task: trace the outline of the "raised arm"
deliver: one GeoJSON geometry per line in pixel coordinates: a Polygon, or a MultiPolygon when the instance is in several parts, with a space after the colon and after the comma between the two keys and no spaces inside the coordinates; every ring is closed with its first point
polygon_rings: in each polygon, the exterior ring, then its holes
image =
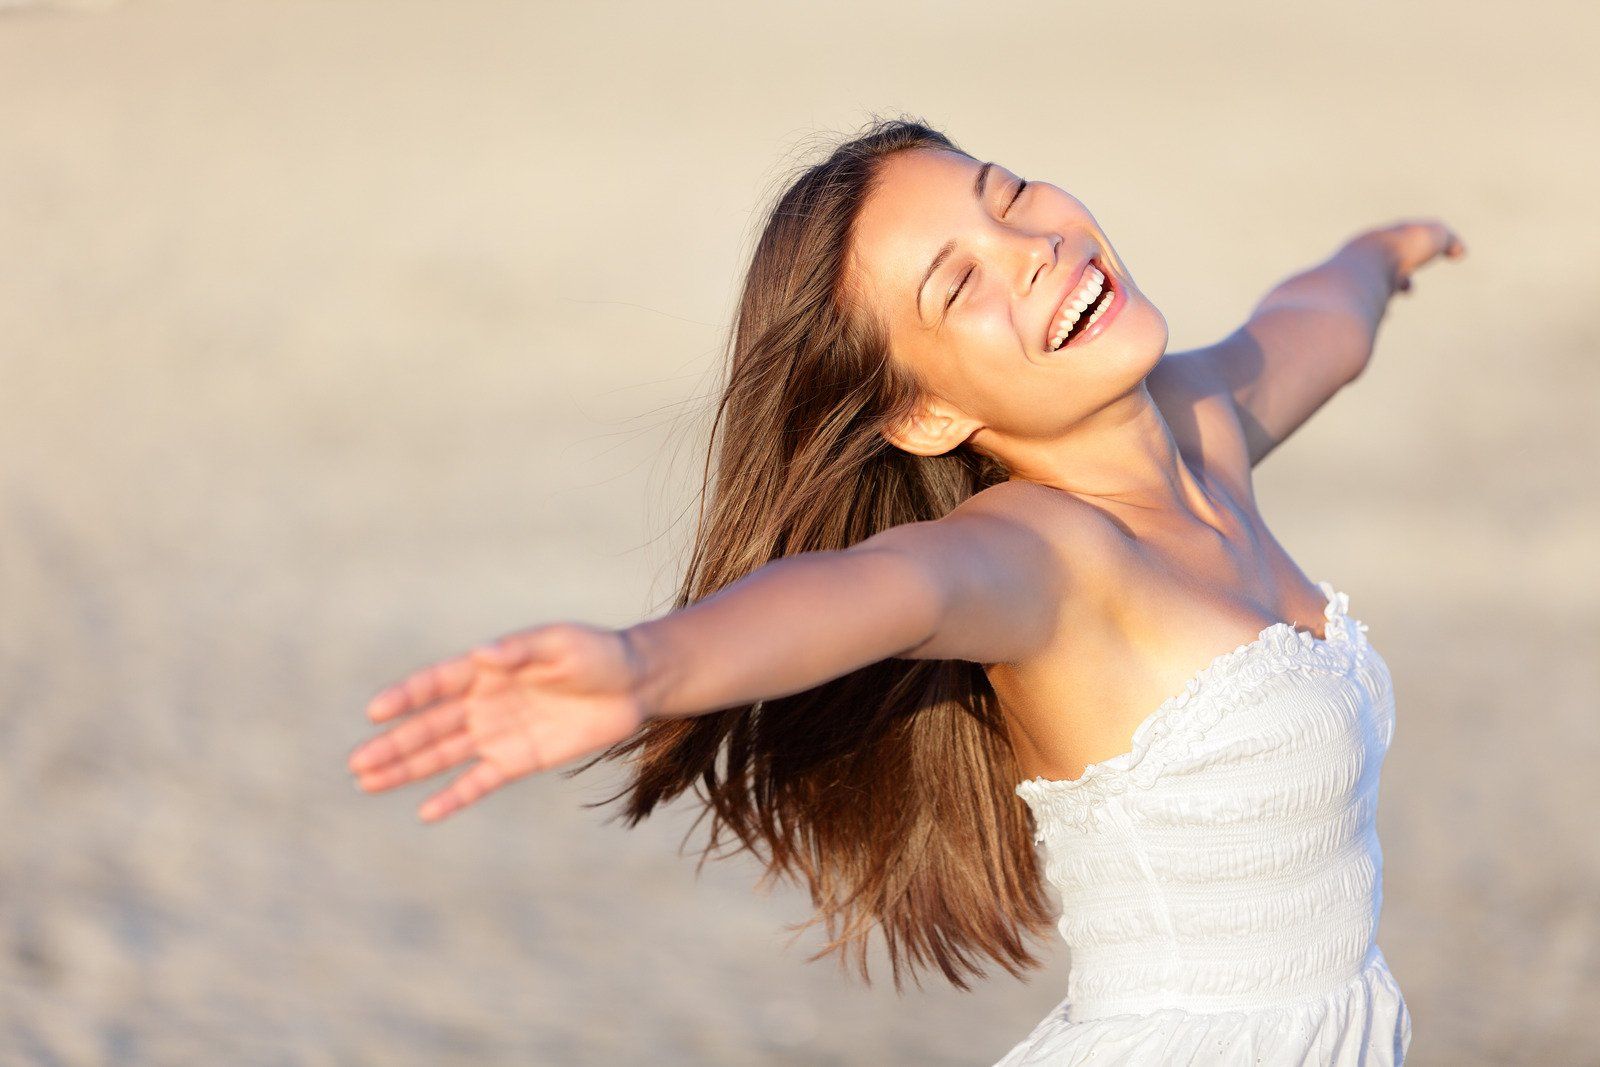
{"type": "Polygon", "coordinates": [[[347,764],[364,790],[384,791],[478,758],[473,765],[421,806],[420,817],[434,822],[515,779],[601,750],[633,734],[647,718],[691,716],[802,691],[884,658],[946,658],[995,663],[1025,654],[1048,639],[1062,594],[1063,574],[1044,523],[1049,512],[1033,486],[1006,483],[978,494],[941,519],[896,526],[845,550],[802,554],[777,560],[687,607],[618,631],[576,622],[555,622],[509,635],[413,673],[374,696],[366,711],[374,723],[407,718],[353,750],[347,764]]]}
{"type": "Polygon", "coordinates": [[[1178,359],[1203,362],[1203,372],[1230,394],[1246,437],[1251,467],[1257,464],[1339,390],[1360,375],[1370,360],[1378,328],[1394,292],[1409,290],[1411,273],[1441,254],[1457,259],[1466,251],[1459,238],[1440,221],[1414,220],[1366,231],[1349,240],[1328,259],[1279,283],[1265,295],[1238,329],[1214,345],[1175,355],[1178,359]]]}

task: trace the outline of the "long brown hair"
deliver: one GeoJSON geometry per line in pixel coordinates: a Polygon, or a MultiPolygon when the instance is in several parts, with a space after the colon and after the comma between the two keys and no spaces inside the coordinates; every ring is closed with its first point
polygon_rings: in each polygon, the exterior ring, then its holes
{"type": "MultiPolygon", "coordinates": [[[[980,666],[972,662],[887,659],[800,693],[689,718],[651,719],[640,731],[566,773],[577,774],[603,759],[627,759],[632,776],[623,790],[589,807],[627,798],[619,814],[629,827],[692,787],[712,819],[700,866],[718,850],[724,828],[765,865],[762,886],[783,875],[808,886],[818,914],[797,929],[824,921],[830,942],[810,960],[838,950],[842,966],[853,953],[865,983],[867,938],[876,924],[886,940],[896,990],[902,989],[901,971],[934,964],[960,990],[992,960],[1015,976],[1040,964],[1024,942],[1051,924],[1024,805],[1013,789],[1020,777],[995,695],[980,666]]],[[[909,454],[889,445],[881,432],[915,409],[920,382],[890,359],[887,329],[851,285],[847,268],[854,224],[889,154],[919,147],[964,152],[920,120],[876,120],[791,181],[767,215],[744,280],[705,466],[691,557],[674,606],[686,607],[787,554],[844,549],[894,525],[940,518],[974,493],[1007,477],[1002,465],[966,445],[933,458],[909,454]]]]}

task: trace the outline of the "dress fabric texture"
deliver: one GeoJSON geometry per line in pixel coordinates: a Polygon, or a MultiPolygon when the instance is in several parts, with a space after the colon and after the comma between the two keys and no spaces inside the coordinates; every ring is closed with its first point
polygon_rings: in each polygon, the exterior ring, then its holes
{"type": "Polygon", "coordinates": [[[1411,1015],[1374,937],[1382,899],[1382,854],[1374,823],[1381,766],[1393,735],[1395,702],[1388,666],[1367,640],[1367,626],[1348,615],[1348,597],[1323,580],[1326,626],[1321,639],[1281,621],[1213,661],[1138,726],[1129,751],[1094,765],[1070,782],[1035,778],[1016,787],[1032,813],[1046,877],[1061,896],[1060,931],[1071,952],[1066,997],[994,1067],[1084,1064],[1401,1064],[1410,1045],[1411,1015]]]}

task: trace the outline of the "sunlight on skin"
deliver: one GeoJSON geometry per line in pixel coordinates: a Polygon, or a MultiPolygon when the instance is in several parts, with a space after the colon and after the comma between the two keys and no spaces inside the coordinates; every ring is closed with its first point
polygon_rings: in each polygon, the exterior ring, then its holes
{"type": "MultiPolygon", "coordinates": [[[[922,412],[889,434],[895,446],[916,454],[942,455],[965,442],[1000,459],[1017,479],[1152,513],[1184,514],[1205,497],[1176,456],[1170,431],[1145,382],[1166,351],[1167,322],[1136,285],[1087,207],[1062,189],[953,152],[918,149],[889,156],[855,228],[848,279],[888,328],[892,357],[909,365],[929,388],[922,412]],[[1079,291],[1091,259],[1103,273],[1113,300],[1060,349],[1051,346],[1065,299],[1079,291]]],[[[515,779],[591,754],[631,735],[646,717],[637,684],[638,666],[621,631],[560,621],[517,632],[413,673],[372,697],[365,711],[375,725],[410,716],[354,749],[347,764],[364,792],[387,791],[480,758],[418,809],[423,821],[438,821],[515,779]]],[[[1419,228],[1416,257],[1397,252],[1398,279],[1439,251],[1419,228]]],[[[1448,235],[1446,255],[1463,254],[1459,241],[1448,235]]]]}
{"type": "Polygon", "coordinates": [[[608,746],[634,732],[644,718],[634,687],[635,671],[618,632],[581,623],[557,622],[512,634],[462,655],[424,668],[376,694],[366,707],[373,722],[389,722],[408,712],[412,716],[356,747],[347,759],[362,791],[381,792],[448,770],[476,757],[482,758],[423,803],[418,812],[423,821],[437,821],[523,775],[545,770],[608,746]]]}
{"type": "Polygon", "coordinates": [[[1052,184],[1024,180],[999,163],[989,166],[981,198],[974,189],[983,164],[959,153],[921,149],[897,153],[884,163],[881,183],[862,210],[853,250],[852,277],[888,327],[893,357],[915,370],[932,392],[924,417],[902,431],[894,444],[916,454],[944,454],[970,438],[972,446],[1002,459],[1014,476],[1081,492],[1128,481],[1114,473],[1129,452],[1124,435],[1095,432],[1143,420],[1154,430],[1159,416],[1142,382],[1166,350],[1167,321],[1141,292],[1096,220],[1080,201],[1052,184]],[[1092,257],[1123,302],[1116,312],[1061,350],[1048,351],[1060,307],[1079,283],[1092,257]],[[919,290],[929,264],[947,241],[955,246],[919,290]]]}
{"type": "MultiPolygon", "coordinates": [[[[477,682],[484,690],[506,689],[506,670],[525,662],[531,649],[514,635],[497,643],[421,669],[377,694],[367,705],[367,718],[378,724],[415,710],[416,716],[359,745],[348,758],[348,768],[358,775],[358,788],[369,793],[392,789],[457,766],[477,754],[478,743],[466,727],[469,702],[465,697],[477,682]],[[482,684],[491,671],[502,677],[482,684]]],[[[495,789],[506,780],[500,771],[485,762],[463,774],[422,804],[418,814],[426,821],[435,821],[495,789]]]]}

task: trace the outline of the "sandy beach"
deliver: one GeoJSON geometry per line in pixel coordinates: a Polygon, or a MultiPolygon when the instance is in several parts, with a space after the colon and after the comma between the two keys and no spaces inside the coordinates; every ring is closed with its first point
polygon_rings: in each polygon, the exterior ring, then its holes
{"type": "Polygon", "coordinates": [[[759,895],[748,859],[695,865],[684,803],[628,832],[591,807],[620,782],[615,769],[523,779],[435,827],[415,810],[444,780],[369,797],[344,769],[370,695],[408,671],[507,631],[565,617],[617,627],[663,611],[676,583],[725,329],[761,208],[797,160],[877,113],[922,116],[970,151],[1080,196],[1168,321],[1177,350],[1231,331],[1268,287],[1367,227],[1415,215],[1445,218],[1468,243],[1467,259],[1428,267],[1390,309],[1371,368],[1256,470],[1263,514],[1306,573],[1344,590],[1395,674],[1398,730],[1383,773],[1384,908],[1378,939],[1413,1011],[1415,1064],[1593,1064],[1592,1014],[1600,995],[1600,340],[1600,67],[1600,8],[1570,0],[1499,13],[1446,4],[1068,6],[821,2],[785,14],[767,5],[263,0],[132,0],[122,4],[0,5],[0,795],[0,1060],[8,1064],[855,1065],[992,1063],[1063,996],[1067,959],[1052,943],[1030,980],[894,993],[880,953],[870,990],[785,933],[810,913],[798,889],[759,895]]]}

